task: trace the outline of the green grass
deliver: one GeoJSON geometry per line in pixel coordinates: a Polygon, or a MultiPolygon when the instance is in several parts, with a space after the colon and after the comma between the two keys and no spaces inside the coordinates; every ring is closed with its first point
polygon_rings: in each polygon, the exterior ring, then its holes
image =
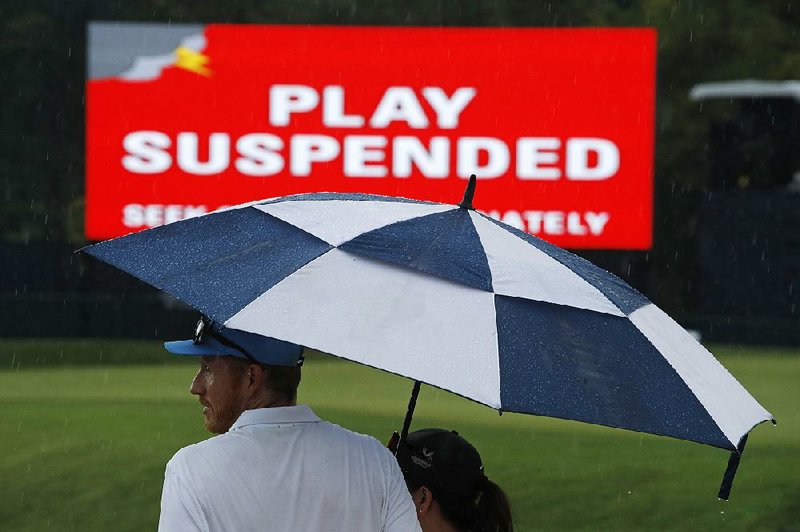
{"type": "MultiPolygon", "coordinates": [[[[725,451],[697,444],[577,423],[523,415],[503,414],[446,393],[423,386],[413,427],[442,426],[459,430],[481,450],[488,474],[510,493],[519,530],[800,530],[800,351],[717,348],[713,351],[737,378],[778,418],[779,426],[762,425],[752,433],[728,504],[715,499],[728,456],[725,451]]],[[[171,359],[153,342],[51,340],[46,342],[0,340],[0,530],[143,530],[155,528],[164,464],[182,446],[206,438],[197,401],[187,391],[195,366],[171,359]],[[155,362],[135,366],[132,361],[155,362]]],[[[311,404],[322,417],[384,441],[401,424],[411,386],[410,381],[326,356],[312,357],[305,366],[300,401],[311,404]]]]}

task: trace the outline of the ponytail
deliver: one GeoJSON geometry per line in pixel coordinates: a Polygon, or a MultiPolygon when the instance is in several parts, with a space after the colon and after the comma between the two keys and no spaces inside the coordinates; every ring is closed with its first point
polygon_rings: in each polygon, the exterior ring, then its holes
{"type": "Polygon", "coordinates": [[[513,532],[513,525],[510,504],[507,496],[503,490],[495,483],[487,478],[485,478],[481,491],[476,502],[475,513],[475,524],[468,529],[472,532],[513,532]]]}
{"type": "Polygon", "coordinates": [[[513,526],[510,505],[507,494],[496,484],[484,476],[474,500],[466,500],[434,488],[431,490],[438,503],[444,518],[463,532],[513,532],[513,526]]]}

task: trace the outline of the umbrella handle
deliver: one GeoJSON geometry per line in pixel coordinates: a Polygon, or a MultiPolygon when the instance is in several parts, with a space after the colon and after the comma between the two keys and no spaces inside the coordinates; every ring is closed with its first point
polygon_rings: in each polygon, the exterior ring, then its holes
{"type": "Polygon", "coordinates": [[[420,390],[421,382],[419,381],[415,381],[410,398],[406,415],[397,445],[396,449],[399,449],[401,444],[406,440],[411,423],[412,418],[418,396],[420,390]]]}

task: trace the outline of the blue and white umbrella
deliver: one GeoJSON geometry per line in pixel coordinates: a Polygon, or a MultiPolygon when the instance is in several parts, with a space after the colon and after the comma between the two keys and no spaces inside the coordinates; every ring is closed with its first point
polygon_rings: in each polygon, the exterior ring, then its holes
{"type": "Polygon", "coordinates": [[[314,193],[268,199],[151,229],[84,248],[86,252],[184,301],[224,326],[303,345],[448,390],[499,410],[563,418],[694,441],[733,451],[729,469],[731,479],[749,430],[772,417],[701,344],[649,300],[615,276],[562,249],[475,211],[470,204],[474,181],[460,206],[362,194],[314,193]]]}

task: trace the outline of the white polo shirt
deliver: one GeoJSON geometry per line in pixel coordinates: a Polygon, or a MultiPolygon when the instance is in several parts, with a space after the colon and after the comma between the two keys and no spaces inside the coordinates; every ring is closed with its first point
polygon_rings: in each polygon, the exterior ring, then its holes
{"type": "Polygon", "coordinates": [[[420,531],[413,504],[396,461],[389,451],[373,438],[352,432],[322,420],[306,405],[256,409],[244,411],[228,432],[182,449],[167,464],[161,502],[160,531],[323,531],[327,532],[384,531],[420,531]]]}

